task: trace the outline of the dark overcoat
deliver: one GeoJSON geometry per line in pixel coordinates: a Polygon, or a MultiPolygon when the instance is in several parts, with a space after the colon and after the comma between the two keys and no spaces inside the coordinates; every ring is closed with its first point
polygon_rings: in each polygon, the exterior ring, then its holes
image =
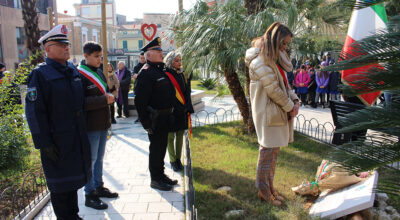
{"type": "Polygon", "coordinates": [[[76,190],[84,186],[91,176],[90,159],[90,144],[87,136],[84,111],[85,102],[81,79],[76,68],[73,64],[68,62],[65,66],[51,59],[47,58],[45,63],[39,64],[30,74],[28,80],[28,86],[26,98],[26,116],[32,136],[35,147],[41,151],[41,159],[49,190],[56,193],[65,192],[76,190]],[[51,160],[42,150],[49,147],[57,147],[59,154],[59,159],[56,161],[51,160]]]}

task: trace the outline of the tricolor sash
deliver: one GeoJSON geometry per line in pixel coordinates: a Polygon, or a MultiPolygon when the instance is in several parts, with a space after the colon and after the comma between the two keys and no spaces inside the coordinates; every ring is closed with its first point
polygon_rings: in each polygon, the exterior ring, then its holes
{"type": "Polygon", "coordinates": [[[98,87],[100,91],[104,94],[106,93],[107,85],[103,80],[97,73],[93,71],[88,67],[84,65],[80,65],[78,68],[78,71],[93,83],[98,87]]]}
{"type": "MultiPolygon", "coordinates": [[[[183,94],[181,89],[178,83],[175,78],[171,73],[167,72],[164,73],[166,73],[168,77],[171,81],[174,86],[176,93],[176,97],[181,104],[184,105],[186,104],[186,101],[183,94]]],[[[189,137],[193,136],[192,135],[192,131],[191,116],[189,112],[188,113],[188,121],[189,133],[189,137]]]]}

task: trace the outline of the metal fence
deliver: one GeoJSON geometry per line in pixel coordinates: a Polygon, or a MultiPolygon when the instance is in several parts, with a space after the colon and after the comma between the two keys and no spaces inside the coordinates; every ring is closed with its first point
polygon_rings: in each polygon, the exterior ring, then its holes
{"type": "Polygon", "coordinates": [[[16,220],[25,218],[31,211],[37,207],[37,205],[43,202],[47,202],[49,198],[49,192],[46,186],[46,182],[43,171],[41,170],[36,173],[29,173],[24,176],[22,184],[19,186],[11,186],[3,189],[0,195],[0,204],[1,208],[0,215],[0,219],[14,219],[16,220]]]}
{"type": "Polygon", "coordinates": [[[196,220],[197,218],[197,210],[195,207],[195,189],[193,183],[193,178],[192,165],[191,156],[190,143],[187,131],[185,134],[184,148],[185,164],[184,174],[185,176],[185,201],[186,219],[191,220],[196,220]]]}
{"type": "Polygon", "coordinates": [[[331,144],[335,128],[335,126],[331,123],[330,122],[320,123],[317,119],[313,118],[309,119],[306,119],[304,115],[300,114],[295,117],[294,122],[294,129],[299,132],[319,141],[323,142],[327,144],[331,144]]]}

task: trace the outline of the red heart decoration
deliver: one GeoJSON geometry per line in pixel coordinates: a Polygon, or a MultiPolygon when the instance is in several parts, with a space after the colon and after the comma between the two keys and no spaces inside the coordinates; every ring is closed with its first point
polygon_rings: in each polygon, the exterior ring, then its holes
{"type": "Polygon", "coordinates": [[[157,30],[157,26],[154,24],[150,24],[150,25],[145,23],[145,24],[142,25],[141,28],[142,35],[149,41],[151,41],[154,37],[156,34],[157,30]],[[145,29],[149,29],[152,28],[153,30],[153,32],[151,36],[149,36],[145,33],[145,29]]]}

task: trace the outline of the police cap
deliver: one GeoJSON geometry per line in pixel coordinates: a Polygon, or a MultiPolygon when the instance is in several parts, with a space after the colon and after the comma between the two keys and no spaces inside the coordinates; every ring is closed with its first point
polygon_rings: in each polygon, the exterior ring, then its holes
{"type": "Polygon", "coordinates": [[[63,43],[69,43],[67,36],[68,32],[68,29],[66,25],[60,24],[59,24],[52,29],[38,40],[38,44],[39,43],[44,45],[46,42],[51,41],[55,41],[63,43]]]}
{"type": "Polygon", "coordinates": [[[157,50],[162,51],[161,44],[161,38],[159,37],[157,37],[151,41],[146,45],[142,48],[141,47],[141,51],[145,52],[149,50],[157,50]]]}

